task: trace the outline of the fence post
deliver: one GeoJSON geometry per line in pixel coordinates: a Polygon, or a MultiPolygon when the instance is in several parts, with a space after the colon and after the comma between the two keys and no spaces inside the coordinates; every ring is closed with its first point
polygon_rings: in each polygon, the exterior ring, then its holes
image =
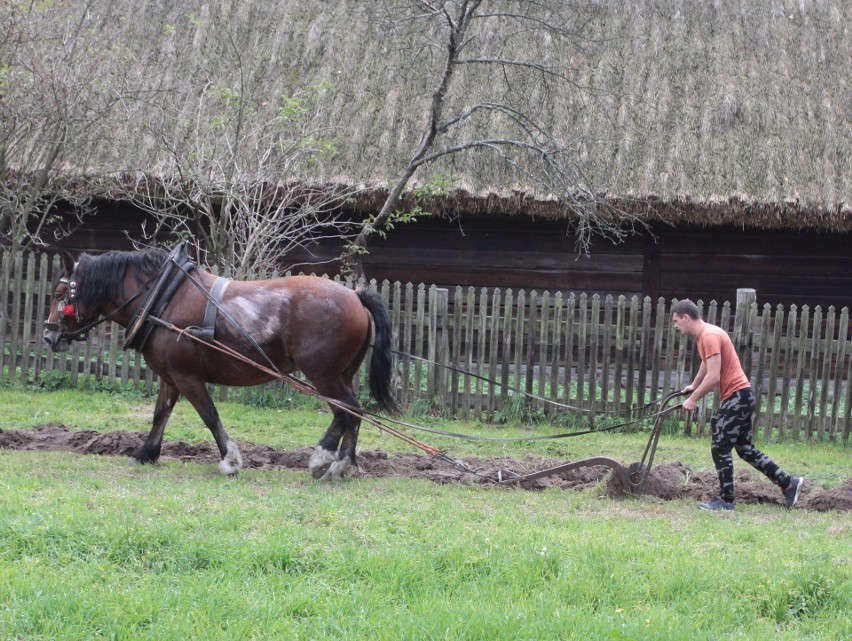
{"type": "Polygon", "coordinates": [[[748,288],[739,288],[737,292],[734,326],[734,335],[733,340],[735,348],[739,354],[746,372],[750,372],[751,362],[750,353],[751,343],[749,340],[749,335],[752,330],[752,315],[751,317],[752,304],[756,302],[756,290],[748,288]]]}
{"type": "Polygon", "coordinates": [[[0,379],[2,381],[5,365],[6,323],[6,313],[8,310],[8,292],[9,270],[9,262],[11,259],[9,251],[3,250],[0,253],[0,379]]]}
{"type": "MultiPolygon", "coordinates": [[[[756,290],[749,288],[741,288],[737,290],[733,335],[733,343],[747,377],[751,379],[751,368],[752,364],[750,335],[752,322],[751,312],[752,304],[756,302],[756,290]]],[[[759,421],[761,414],[761,396],[756,396],[755,401],[755,412],[753,429],[755,434],[759,433],[760,426],[759,421]]],[[[755,390],[760,390],[763,382],[759,380],[755,390]]]]}
{"type": "Polygon", "coordinates": [[[440,402],[442,409],[448,406],[447,391],[447,369],[441,365],[450,362],[449,352],[448,311],[448,289],[433,286],[430,298],[430,329],[432,333],[428,341],[429,360],[433,362],[429,363],[429,374],[428,389],[431,400],[440,402]]]}

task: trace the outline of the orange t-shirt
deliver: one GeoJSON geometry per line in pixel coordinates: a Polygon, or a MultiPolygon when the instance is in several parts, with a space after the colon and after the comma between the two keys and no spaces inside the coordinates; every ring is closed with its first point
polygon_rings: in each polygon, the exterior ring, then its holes
{"type": "Polygon", "coordinates": [[[721,357],[719,386],[721,395],[721,400],[725,400],[737,391],[750,387],[750,382],[741,365],[738,355],[730,338],[726,331],[719,327],[708,323],[697,339],[697,346],[702,361],[719,353],[721,357]]]}

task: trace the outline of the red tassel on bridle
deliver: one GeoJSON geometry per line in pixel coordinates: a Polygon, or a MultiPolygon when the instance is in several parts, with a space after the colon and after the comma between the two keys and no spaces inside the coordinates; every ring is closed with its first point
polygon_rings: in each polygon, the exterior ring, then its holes
{"type": "Polygon", "coordinates": [[[67,304],[62,307],[61,312],[65,318],[74,318],[76,314],[74,304],[67,304]]]}

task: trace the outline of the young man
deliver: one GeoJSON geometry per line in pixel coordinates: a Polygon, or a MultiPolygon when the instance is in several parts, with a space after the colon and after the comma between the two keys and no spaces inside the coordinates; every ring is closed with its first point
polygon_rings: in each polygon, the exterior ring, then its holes
{"type": "Polygon", "coordinates": [[[719,478],[720,496],[711,502],[699,504],[699,508],[707,510],[734,510],[734,490],[732,449],[736,449],[739,456],[765,475],[783,490],[788,510],[797,502],[804,479],[787,474],[767,456],[752,446],[752,417],[755,406],[754,394],[730,337],[724,329],[704,321],[696,305],[688,298],[677,303],[672,309],[672,322],[680,332],[696,339],[701,364],[694,381],[681,391],[690,394],[683,406],[686,411],[694,411],[699,400],[715,389],[720,389],[721,404],[711,418],[712,445],[711,452],[719,478]]]}

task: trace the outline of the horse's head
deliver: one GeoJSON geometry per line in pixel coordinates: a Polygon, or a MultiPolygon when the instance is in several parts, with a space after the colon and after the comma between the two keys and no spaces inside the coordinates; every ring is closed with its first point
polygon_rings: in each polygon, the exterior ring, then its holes
{"type": "Polygon", "coordinates": [[[73,340],[84,340],[89,331],[101,322],[112,319],[122,325],[133,311],[131,304],[149,289],[151,279],[155,277],[166,262],[167,255],[158,249],[138,252],[112,251],[96,256],[83,254],[76,262],[72,255],[62,252],[63,273],[55,288],[49,316],[45,324],[44,338],[52,350],[57,352],[68,351],[73,340]]]}
{"type": "Polygon", "coordinates": [[[73,340],[85,340],[85,332],[78,331],[85,326],[87,315],[92,315],[92,311],[83,310],[79,300],[79,263],[67,252],[62,252],[63,272],[54,290],[53,300],[48,318],[44,325],[44,339],[52,350],[56,352],[63,352],[69,350],[73,340]]]}

